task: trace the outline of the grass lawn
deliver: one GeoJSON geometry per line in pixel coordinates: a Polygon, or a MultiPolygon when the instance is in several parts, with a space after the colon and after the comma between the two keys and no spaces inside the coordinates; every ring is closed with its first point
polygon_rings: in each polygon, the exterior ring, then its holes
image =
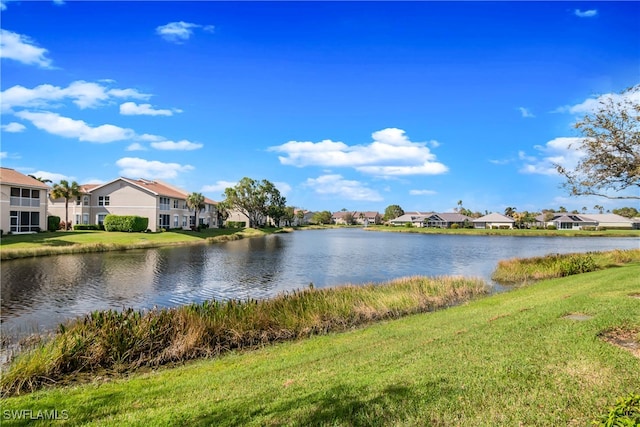
{"type": "Polygon", "coordinates": [[[151,233],[136,233],[93,231],[63,231],[3,236],[0,242],[0,260],[24,257],[50,255],[65,253],[97,252],[109,250],[121,250],[187,244],[202,243],[229,240],[246,237],[261,236],[283,230],[274,228],[256,229],[210,228],[199,232],[178,230],[165,232],[151,233]]]}
{"type": "Polygon", "coordinates": [[[626,331],[637,345],[640,332],[640,264],[636,264],[545,281],[441,311],[378,323],[364,328],[232,354],[216,359],[198,361],[109,381],[97,378],[89,385],[55,388],[3,400],[2,425],[28,425],[32,421],[11,419],[11,411],[29,410],[31,415],[56,409],[63,419],[56,424],[83,425],[327,425],[367,426],[372,425],[585,426],[615,403],[616,398],[640,390],[640,359],[630,351],[605,342],[599,335],[616,328],[626,331]]]}

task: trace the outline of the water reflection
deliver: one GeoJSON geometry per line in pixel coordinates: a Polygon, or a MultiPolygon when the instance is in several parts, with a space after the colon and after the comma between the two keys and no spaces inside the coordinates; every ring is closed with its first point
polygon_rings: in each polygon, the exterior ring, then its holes
{"type": "Polygon", "coordinates": [[[267,298],[283,291],[306,287],[310,283],[322,287],[353,283],[377,282],[408,275],[453,275],[477,276],[488,280],[498,260],[513,257],[525,257],[556,253],[638,248],[640,240],[632,238],[561,238],[402,234],[369,232],[357,229],[311,230],[236,241],[215,245],[205,245],[80,255],[65,255],[3,262],[1,272],[1,317],[3,333],[20,335],[35,330],[49,329],[66,320],[97,309],[146,308],[181,305],[210,299],[247,298],[267,298]]]}

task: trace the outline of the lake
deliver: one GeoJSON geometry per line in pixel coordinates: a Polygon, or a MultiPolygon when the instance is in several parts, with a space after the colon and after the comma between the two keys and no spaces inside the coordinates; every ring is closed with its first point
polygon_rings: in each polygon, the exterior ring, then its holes
{"type": "Polygon", "coordinates": [[[350,283],[378,282],[409,275],[459,275],[480,277],[488,281],[499,260],[515,257],[527,257],[556,253],[580,252],[639,248],[640,238],[568,237],[528,237],[445,235],[375,232],[358,229],[328,229],[299,231],[210,245],[200,245],[76,255],[65,255],[4,261],[1,270],[1,317],[3,336],[21,336],[36,331],[46,331],[69,319],[100,309],[169,307],[212,299],[268,298],[282,292],[307,287],[311,282],[316,287],[327,287],[350,283]]]}

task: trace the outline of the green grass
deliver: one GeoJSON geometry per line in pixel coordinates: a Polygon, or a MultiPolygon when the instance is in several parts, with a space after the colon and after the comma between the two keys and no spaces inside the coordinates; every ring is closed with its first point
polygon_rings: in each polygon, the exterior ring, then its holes
{"type": "MultiPolygon", "coordinates": [[[[360,329],[271,346],[256,351],[233,353],[221,358],[192,362],[176,368],[163,368],[123,379],[109,380],[96,378],[92,384],[50,389],[3,400],[3,411],[67,411],[61,425],[192,425],[196,426],[255,425],[331,425],[360,426],[380,425],[547,426],[584,426],[608,411],[618,398],[640,390],[640,360],[628,351],[605,342],[601,337],[608,331],[622,329],[633,332],[637,344],[640,331],[640,300],[633,296],[640,293],[640,263],[626,266],[544,281],[440,311],[381,322],[360,329]],[[583,322],[564,318],[573,312],[591,316],[583,322]]],[[[26,425],[30,422],[6,419],[2,425],[26,425]]]]}
{"type": "Polygon", "coordinates": [[[510,236],[524,236],[553,237],[640,237],[640,230],[605,230],[599,231],[577,230],[558,230],[536,229],[466,229],[462,228],[456,229],[427,228],[415,227],[410,228],[398,226],[379,226],[369,226],[365,230],[374,231],[408,233],[431,234],[481,235],[510,236]]]}
{"type": "Polygon", "coordinates": [[[522,283],[527,281],[561,277],[603,269],[633,262],[640,262],[640,249],[632,250],[617,250],[601,252],[594,252],[567,254],[552,254],[538,257],[526,258],[516,258],[499,261],[498,265],[492,276],[492,280],[505,284],[522,283]]]}
{"type": "Polygon", "coordinates": [[[93,231],[65,231],[3,236],[0,242],[0,259],[5,260],[28,257],[75,253],[97,252],[158,247],[165,246],[220,242],[248,237],[256,237],[289,230],[275,228],[253,229],[212,228],[205,229],[200,232],[178,230],[165,232],[151,233],[136,233],[93,231]]]}

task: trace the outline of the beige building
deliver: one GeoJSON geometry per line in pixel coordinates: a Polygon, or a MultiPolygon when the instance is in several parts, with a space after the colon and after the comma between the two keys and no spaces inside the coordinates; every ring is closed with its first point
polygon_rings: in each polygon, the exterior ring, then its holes
{"type": "Polygon", "coordinates": [[[9,168],[0,167],[0,229],[5,233],[31,233],[47,229],[47,194],[50,188],[45,183],[9,168]]]}
{"type": "MultiPolygon", "coordinates": [[[[76,200],[69,203],[69,220],[76,224],[103,224],[105,216],[109,214],[124,215],[134,215],[149,218],[149,230],[158,231],[162,228],[174,228],[189,229],[197,224],[194,211],[189,209],[186,202],[189,192],[159,180],[133,179],[120,177],[107,183],[98,185],[80,185],[81,194],[76,200]]],[[[198,214],[198,224],[217,228],[216,202],[205,197],[205,207],[198,214]]],[[[64,199],[49,200],[49,214],[65,218],[65,213],[64,199]]]]}

